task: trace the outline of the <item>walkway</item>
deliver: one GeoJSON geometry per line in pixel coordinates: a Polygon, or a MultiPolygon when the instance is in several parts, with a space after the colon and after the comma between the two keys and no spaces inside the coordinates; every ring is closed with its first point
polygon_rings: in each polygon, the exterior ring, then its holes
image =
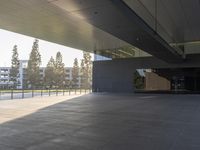
{"type": "Polygon", "coordinates": [[[156,95],[138,94],[134,95],[122,94],[89,94],[84,96],[78,97],[68,100],[55,98],[56,102],[53,100],[47,100],[35,101],[31,100],[11,101],[6,101],[0,102],[0,150],[200,150],[200,95],[156,95]],[[10,118],[7,122],[4,118],[10,118]]]}

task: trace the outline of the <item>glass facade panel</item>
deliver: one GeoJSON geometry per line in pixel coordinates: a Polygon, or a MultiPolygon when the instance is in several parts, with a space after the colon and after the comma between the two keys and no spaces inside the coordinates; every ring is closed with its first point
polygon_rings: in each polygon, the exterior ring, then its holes
{"type": "Polygon", "coordinates": [[[120,58],[126,58],[143,57],[147,57],[151,56],[151,55],[135,47],[131,46],[123,46],[125,47],[121,47],[117,49],[113,49],[101,50],[95,51],[95,59],[94,59],[95,61],[106,60],[110,60],[120,58]]]}

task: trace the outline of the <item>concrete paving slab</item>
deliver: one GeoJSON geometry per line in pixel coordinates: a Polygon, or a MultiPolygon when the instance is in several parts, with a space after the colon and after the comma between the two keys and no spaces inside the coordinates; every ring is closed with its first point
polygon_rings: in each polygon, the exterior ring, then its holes
{"type": "Polygon", "coordinates": [[[155,94],[109,94],[90,94],[78,97],[71,97],[71,99],[66,97],[55,97],[51,99],[39,100],[22,100],[6,101],[0,102],[0,150],[47,150],[61,150],[65,149],[70,150],[142,150],[200,150],[200,95],[171,95],[167,94],[163,95],[155,94]]]}

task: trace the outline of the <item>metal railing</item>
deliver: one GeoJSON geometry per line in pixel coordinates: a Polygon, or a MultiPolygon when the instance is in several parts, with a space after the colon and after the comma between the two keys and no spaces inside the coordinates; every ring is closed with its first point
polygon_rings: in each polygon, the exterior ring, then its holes
{"type": "Polygon", "coordinates": [[[87,94],[92,92],[92,90],[87,88],[66,88],[68,89],[64,88],[66,89],[34,89],[0,89],[0,100],[5,100],[20,99],[29,98],[38,97],[49,96],[70,95],[87,94]]]}

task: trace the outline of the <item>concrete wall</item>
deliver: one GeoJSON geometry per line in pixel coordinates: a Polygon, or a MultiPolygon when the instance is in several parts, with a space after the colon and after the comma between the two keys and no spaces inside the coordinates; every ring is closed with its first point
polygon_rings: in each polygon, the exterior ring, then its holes
{"type": "Polygon", "coordinates": [[[181,63],[174,64],[170,64],[160,60],[154,57],[138,58],[124,59],[120,59],[104,61],[97,61],[93,62],[93,91],[96,92],[132,92],[134,91],[133,78],[134,73],[136,69],[140,69],[159,68],[182,68],[199,67],[200,65],[200,61],[199,57],[195,56],[197,57],[192,57],[185,61],[181,63]]]}
{"type": "Polygon", "coordinates": [[[103,63],[99,62],[95,62],[93,66],[93,91],[96,92],[132,92],[134,91],[133,80],[133,76],[135,69],[136,68],[131,68],[125,64],[123,63],[116,63],[105,62],[103,63]]]}
{"type": "Polygon", "coordinates": [[[145,90],[170,90],[171,88],[170,81],[165,78],[160,76],[153,72],[146,72],[145,75],[145,90]]]}

